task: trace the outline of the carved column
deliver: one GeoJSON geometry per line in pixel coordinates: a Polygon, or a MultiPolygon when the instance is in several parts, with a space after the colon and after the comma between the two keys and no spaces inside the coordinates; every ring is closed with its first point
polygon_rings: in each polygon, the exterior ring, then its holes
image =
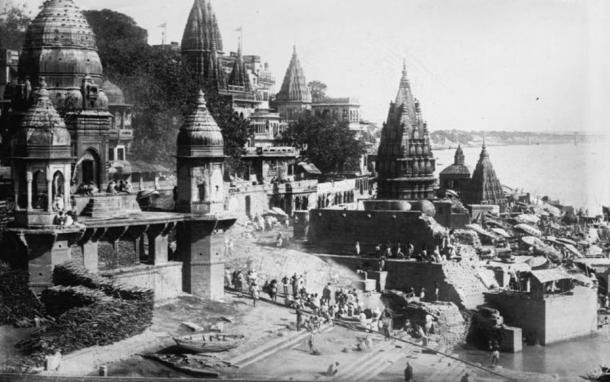
{"type": "Polygon", "coordinates": [[[30,211],[32,210],[32,189],[33,175],[31,169],[28,169],[26,174],[27,188],[27,210],[30,211]]]}
{"type": "Polygon", "coordinates": [[[52,176],[50,167],[49,166],[46,170],[47,190],[47,212],[52,212],[53,210],[53,186],[52,182],[53,178],[53,174],[52,176]]]}
{"type": "MultiPolygon", "coordinates": [[[[15,210],[18,211],[21,209],[19,205],[19,193],[20,187],[23,187],[19,178],[15,179],[15,177],[13,183],[14,192],[15,210]]],[[[17,174],[17,171],[16,166],[12,165],[12,175],[17,174]]]]}

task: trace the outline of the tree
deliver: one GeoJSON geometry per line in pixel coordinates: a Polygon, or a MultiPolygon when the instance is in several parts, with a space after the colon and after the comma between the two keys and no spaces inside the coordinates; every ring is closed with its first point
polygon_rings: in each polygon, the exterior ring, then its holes
{"type": "Polygon", "coordinates": [[[240,163],[238,159],[243,153],[243,148],[250,133],[249,122],[233,111],[230,100],[218,93],[215,84],[200,82],[182,62],[181,54],[165,47],[152,47],[148,45],[146,31],[138,26],[133,19],[120,13],[109,10],[86,11],[85,14],[96,36],[99,53],[104,66],[105,74],[123,89],[127,99],[134,103],[134,141],[132,149],[132,157],[149,162],[173,166],[175,162],[176,138],[185,114],[189,112],[198,89],[204,89],[209,110],[222,131],[225,144],[225,154],[229,156],[227,167],[228,172],[240,172],[240,163]]]}
{"type": "Polygon", "coordinates": [[[302,116],[286,130],[283,136],[284,142],[297,148],[323,172],[338,172],[356,170],[361,156],[365,150],[364,143],[356,139],[356,133],[350,130],[347,123],[335,121],[327,117],[317,116],[307,113],[302,116]]]}
{"type": "Polygon", "coordinates": [[[6,5],[4,8],[0,9],[0,48],[15,50],[21,49],[24,41],[26,29],[31,20],[26,7],[19,7],[6,5]]]}
{"type": "Polygon", "coordinates": [[[133,75],[142,64],[143,66],[153,53],[151,47],[147,44],[148,35],[146,30],[138,26],[136,22],[130,17],[121,13],[106,9],[101,10],[89,10],[83,12],[95,35],[99,54],[103,65],[107,73],[112,73],[116,75],[133,75]]]}
{"type": "Polygon", "coordinates": [[[308,87],[309,87],[313,102],[314,101],[320,101],[325,99],[326,95],[327,85],[321,82],[316,80],[317,81],[312,81],[308,83],[308,87]]]}

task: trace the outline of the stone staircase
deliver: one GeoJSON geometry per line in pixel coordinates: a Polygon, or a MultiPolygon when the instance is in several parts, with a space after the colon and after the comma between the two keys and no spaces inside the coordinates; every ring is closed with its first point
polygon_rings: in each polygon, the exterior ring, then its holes
{"type": "MultiPolygon", "coordinates": [[[[291,332],[290,335],[277,338],[266,342],[262,345],[248,351],[228,360],[232,365],[242,368],[266,358],[280,351],[291,348],[298,343],[304,341],[310,333],[306,330],[302,330],[298,332],[291,332]]],[[[323,333],[328,332],[334,329],[334,326],[326,324],[321,327],[320,332],[323,333]]]]}
{"type": "Polygon", "coordinates": [[[484,292],[488,292],[488,289],[480,278],[476,269],[467,263],[446,262],[442,266],[445,277],[445,282],[453,287],[459,298],[464,308],[469,309],[476,309],[477,306],[484,303],[484,292]]]}

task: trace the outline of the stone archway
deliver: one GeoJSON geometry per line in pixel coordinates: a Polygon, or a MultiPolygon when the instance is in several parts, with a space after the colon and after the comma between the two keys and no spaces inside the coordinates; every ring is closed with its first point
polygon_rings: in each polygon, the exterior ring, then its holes
{"type": "Polygon", "coordinates": [[[101,162],[100,157],[96,150],[89,148],[85,152],[79,159],[76,164],[74,173],[73,180],[77,185],[93,183],[99,190],[101,183],[101,162]]]}

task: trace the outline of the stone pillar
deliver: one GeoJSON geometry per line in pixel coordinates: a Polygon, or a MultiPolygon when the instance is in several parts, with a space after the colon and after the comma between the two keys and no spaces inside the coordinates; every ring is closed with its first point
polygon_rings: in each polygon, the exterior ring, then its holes
{"type": "MultiPolygon", "coordinates": [[[[19,187],[23,186],[18,178],[14,178],[13,185],[14,192],[15,210],[18,211],[20,210],[19,201],[19,187]]],[[[15,167],[13,164],[11,171],[13,175],[17,173],[16,165],[15,167]]]]}
{"type": "Polygon", "coordinates": [[[31,170],[28,170],[26,174],[27,188],[27,210],[30,211],[32,210],[32,190],[33,174],[31,170]]]}
{"type": "Polygon", "coordinates": [[[156,232],[152,230],[147,233],[148,234],[149,250],[149,257],[152,257],[153,263],[155,265],[160,265],[167,264],[168,260],[168,236],[163,234],[162,232],[156,232]]]}
{"type": "Polygon", "coordinates": [[[53,176],[50,172],[50,168],[47,168],[46,174],[47,186],[47,212],[52,212],[53,210],[53,183],[52,185],[53,176]]]}
{"type": "Polygon", "coordinates": [[[178,242],[181,247],[183,262],[183,290],[197,296],[218,301],[224,297],[224,232],[214,230],[218,221],[212,220],[207,221],[189,221],[182,224],[178,232],[179,236],[178,242]]]}
{"type": "Polygon", "coordinates": [[[83,255],[84,267],[89,271],[94,273],[98,272],[98,241],[88,241],[82,245],[82,251],[83,255]]]}

